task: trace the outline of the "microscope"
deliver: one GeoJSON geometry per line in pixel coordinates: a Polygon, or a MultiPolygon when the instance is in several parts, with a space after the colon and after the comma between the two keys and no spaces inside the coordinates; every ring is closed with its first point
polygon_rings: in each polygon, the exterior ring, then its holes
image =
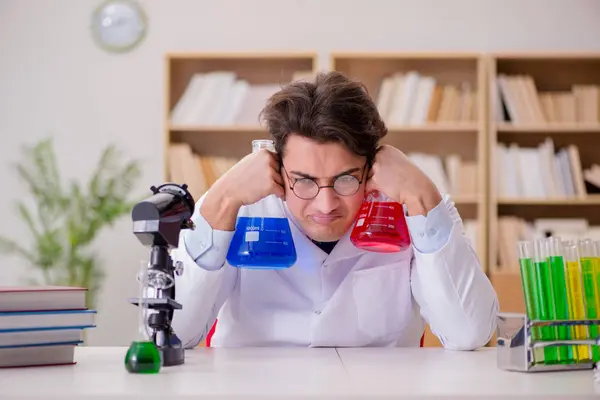
{"type": "Polygon", "coordinates": [[[167,183],[157,187],[151,186],[152,195],[134,206],[132,210],[133,232],[142,244],[150,248],[150,259],[147,270],[143,272],[146,276],[137,278],[146,281],[149,289],[142,298],[131,298],[128,302],[151,311],[144,322],[146,331],[161,354],[163,366],[169,366],[180,365],[184,363],[184,348],[171,326],[174,311],[183,307],[175,300],[175,274],[180,274],[182,270],[181,264],[173,262],[168,250],[178,247],[180,230],[185,229],[194,229],[194,225],[191,219],[195,206],[194,199],[188,191],[186,184],[180,185],[172,183],[167,183]]]}

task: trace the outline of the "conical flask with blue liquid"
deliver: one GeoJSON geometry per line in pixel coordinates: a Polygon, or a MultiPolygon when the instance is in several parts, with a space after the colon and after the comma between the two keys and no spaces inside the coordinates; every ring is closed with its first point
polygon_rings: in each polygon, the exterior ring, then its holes
{"type": "MultiPolygon", "coordinates": [[[[237,218],[235,231],[227,255],[227,262],[234,267],[253,269],[283,269],[291,267],[296,261],[297,255],[288,218],[286,217],[283,202],[274,195],[270,195],[253,204],[242,208],[237,218]]],[[[252,143],[253,153],[265,148],[271,151],[275,151],[271,140],[254,140],[252,143]]]]}

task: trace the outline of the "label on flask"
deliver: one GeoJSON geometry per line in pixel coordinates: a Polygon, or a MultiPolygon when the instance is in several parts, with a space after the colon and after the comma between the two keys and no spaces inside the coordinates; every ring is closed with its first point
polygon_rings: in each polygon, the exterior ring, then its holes
{"type": "Polygon", "coordinates": [[[245,234],[245,241],[248,242],[255,242],[259,241],[259,232],[257,231],[247,231],[245,234]]]}

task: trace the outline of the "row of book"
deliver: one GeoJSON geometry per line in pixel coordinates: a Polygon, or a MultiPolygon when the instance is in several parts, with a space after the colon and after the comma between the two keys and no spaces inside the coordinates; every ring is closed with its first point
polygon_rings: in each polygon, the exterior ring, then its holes
{"type": "Polygon", "coordinates": [[[591,225],[587,219],[583,218],[541,218],[529,221],[517,216],[503,216],[498,219],[497,233],[498,241],[497,258],[500,271],[519,273],[519,266],[518,241],[529,241],[552,236],[559,237],[564,240],[579,240],[588,238],[594,240],[600,240],[600,226],[596,225],[591,225]]]}
{"type": "Polygon", "coordinates": [[[194,199],[198,199],[224,174],[239,161],[237,158],[201,155],[193,151],[190,145],[182,142],[183,143],[171,143],[169,147],[168,168],[171,181],[188,184],[188,190],[194,199]]]}
{"type": "Polygon", "coordinates": [[[495,110],[495,121],[500,122],[510,122],[516,124],[574,123],[593,124],[600,124],[600,86],[588,84],[572,84],[570,90],[541,91],[537,89],[536,84],[532,76],[523,74],[510,75],[506,74],[499,74],[492,89],[492,99],[495,110]]]}
{"type": "MultiPolygon", "coordinates": [[[[211,72],[193,74],[181,96],[171,111],[171,123],[178,126],[195,125],[221,126],[226,125],[257,125],[260,112],[264,107],[268,99],[275,93],[280,90],[284,82],[275,84],[251,84],[247,80],[241,79],[233,71],[213,71],[211,72]]],[[[312,73],[305,71],[298,71],[292,77],[293,81],[309,78],[312,73]]]]}
{"type": "Polygon", "coordinates": [[[84,342],[84,330],[95,327],[95,319],[96,311],[86,308],[86,289],[77,287],[37,286],[28,286],[24,287],[0,287],[0,367],[49,366],[75,364],[75,348],[84,342]]]}
{"type": "MultiPolygon", "coordinates": [[[[188,189],[195,199],[200,198],[214,183],[218,179],[232,167],[239,160],[232,157],[207,156],[196,153],[188,143],[170,143],[168,162],[170,175],[170,179],[176,182],[184,182],[188,184],[188,189]]],[[[452,154],[443,158],[433,154],[412,152],[406,155],[433,180],[440,191],[455,196],[475,196],[478,192],[478,165],[476,161],[461,159],[460,155],[452,154]]]]}
{"type": "MultiPolygon", "coordinates": [[[[498,190],[498,196],[514,198],[584,198],[587,194],[600,192],[600,168],[599,164],[593,164],[588,168],[583,168],[578,147],[571,145],[556,149],[552,138],[547,138],[538,147],[521,147],[515,144],[496,143],[496,160],[495,177],[498,190]]],[[[597,160],[600,164],[600,152],[597,160]]]]}
{"type": "Polygon", "coordinates": [[[477,99],[476,92],[470,83],[466,81],[458,85],[441,83],[433,77],[412,70],[405,73],[401,72],[395,73],[382,79],[376,101],[377,106],[384,121],[391,126],[416,126],[431,123],[457,123],[472,122],[477,120],[477,99]]]}

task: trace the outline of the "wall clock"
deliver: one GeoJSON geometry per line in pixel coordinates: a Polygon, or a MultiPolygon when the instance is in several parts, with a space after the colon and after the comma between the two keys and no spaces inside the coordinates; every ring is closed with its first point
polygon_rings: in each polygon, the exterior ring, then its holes
{"type": "Polygon", "coordinates": [[[125,52],[134,48],[142,41],[145,36],[147,28],[147,19],[145,14],[139,4],[132,0],[106,0],[95,9],[92,16],[92,33],[95,40],[99,46],[108,51],[115,52],[125,52]]]}

